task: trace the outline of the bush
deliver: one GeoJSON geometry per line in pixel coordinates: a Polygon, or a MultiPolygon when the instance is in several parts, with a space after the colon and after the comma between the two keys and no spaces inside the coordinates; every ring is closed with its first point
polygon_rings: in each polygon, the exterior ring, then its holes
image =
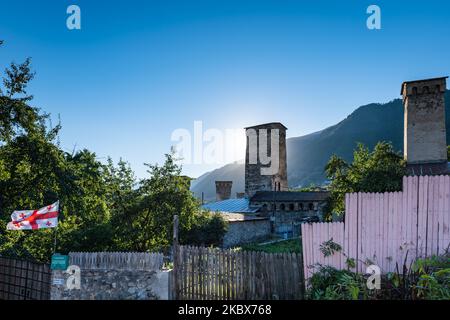
{"type": "Polygon", "coordinates": [[[435,300],[439,300],[443,299],[448,300],[450,299],[450,254],[442,256],[436,256],[426,259],[418,260],[413,267],[415,272],[418,274],[418,280],[414,287],[415,294],[418,298],[435,300]]]}
{"type": "Polygon", "coordinates": [[[389,273],[381,277],[381,289],[377,290],[369,290],[366,285],[368,276],[356,273],[346,270],[338,270],[332,267],[324,266],[320,266],[318,272],[314,273],[310,280],[310,286],[307,293],[307,298],[317,300],[351,300],[404,299],[411,299],[446,300],[450,299],[450,255],[446,254],[441,256],[434,256],[429,258],[416,260],[410,269],[402,268],[402,272],[397,271],[393,273],[389,273]]]}
{"type": "Polygon", "coordinates": [[[319,300],[354,300],[364,298],[367,294],[367,289],[365,285],[366,281],[362,275],[345,270],[338,270],[332,267],[323,266],[310,278],[310,288],[307,293],[307,295],[310,299],[319,300]]]}
{"type": "Polygon", "coordinates": [[[190,229],[188,230],[181,230],[180,237],[180,242],[184,244],[202,246],[218,246],[222,244],[223,238],[227,230],[228,224],[219,213],[201,212],[195,218],[190,229]]]}

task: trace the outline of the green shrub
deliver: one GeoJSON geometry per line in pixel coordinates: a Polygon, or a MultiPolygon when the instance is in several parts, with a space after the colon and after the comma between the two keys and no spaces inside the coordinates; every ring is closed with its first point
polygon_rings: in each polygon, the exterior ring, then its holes
{"type": "Polygon", "coordinates": [[[434,256],[430,258],[417,260],[413,267],[418,276],[418,280],[414,287],[414,291],[417,298],[435,300],[450,300],[450,255],[447,255],[441,256],[434,256]]]}
{"type": "Polygon", "coordinates": [[[314,273],[310,280],[310,288],[307,293],[307,295],[310,299],[319,300],[354,300],[359,299],[364,296],[367,289],[365,286],[366,281],[364,279],[362,275],[345,270],[338,270],[332,267],[325,266],[321,266],[318,272],[314,273]]]}
{"type": "Polygon", "coordinates": [[[441,256],[434,256],[429,258],[416,260],[410,269],[403,267],[401,271],[386,274],[381,277],[381,289],[377,290],[369,290],[366,285],[368,276],[356,273],[346,270],[338,270],[332,267],[324,266],[319,266],[318,272],[315,272],[309,281],[309,288],[307,292],[307,298],[317,300],[353,300],[358,299],[362,300],[391,299],[409,299],[450,300],[450,255],[446,254],[441,256]]]}
{"type": "Polygon", "coordinates": [[[222,244],[223,238],[227,230],[228,224],[219,213],[201,212],[195,216],[194,220],[190,229],[186,230],[181,230],[180,235],[180,239],[182,244],[194,245],[201,246],[218,246],[222,244]]]}

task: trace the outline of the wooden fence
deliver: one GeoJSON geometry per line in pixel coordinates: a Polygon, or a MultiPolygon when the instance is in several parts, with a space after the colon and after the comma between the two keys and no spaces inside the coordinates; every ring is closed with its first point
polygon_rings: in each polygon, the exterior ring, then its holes
{"type": "Polygon", "coordinates": [[[401,269],[405,262],[408,267],[416,258],[442,254],[448,250],[450,243],[450,176],[417,176],[403,178],[403,192],[375,193],[355,193],[347,194],[345,200],[345,223],[319,223],[302,225],[302,237],[305,278],[309,278],[314,270],[314,265],[321,264],[333,266],[340,269],[347,268],[346,258],[354,259],[356,264],[353,270],[364,274],[367,265],[374,264],[379,266],[382,272],[395,272],[397,264],[401,269]],[[336,253],[329,257],[325,257],[320,249],[322,243],[331,239],[342,246],[342,253],[336,253]]]}
{"type": "Polygon", "coordinates": [[[302,271],[302,258],[300,254],[287,253],[281,254],[271,254],[260,252],[238,251],[186,246],[179,246],[177,251],[179,255],[175,267],[175,299],[209,300],[214,299],[224,300],[231,299],[247,299],[251,300],[266,299],[302,299],[304,285],[302,271]]]}
{"type": "Polygon", "coordinates": [[[0,256],[0,300],[46,300],[50,299],[50,292],[51,274],[49,265],[0,256]]]}
{"type": "Polygon", "coordinates": [[[79,266],[81,269],[96,270],[106,269],[123,270],[160,270],[163,265],[163,253],[126,252],[71,252],[69,254],[70,264],[79,266]]]}

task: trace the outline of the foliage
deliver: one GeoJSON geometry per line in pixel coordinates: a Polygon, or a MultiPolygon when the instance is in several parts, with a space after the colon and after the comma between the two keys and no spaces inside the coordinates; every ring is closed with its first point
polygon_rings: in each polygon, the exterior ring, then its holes
{"type": "Polygon", "coordinates": [[[326,241],[320,245],[320,250],[324,256],[324,257],[328,257],[332,255],[336,252],[340,252],[342,249],[341,245],[338,244],[333,241],[333,238],[329,239],[331,240],[326,241]]]}
{"type": "Polygon", "coordinates": [[[318,186],[314,184],[310,184],[309,186],[298,188],[292,190],[290,191],[301,192],[317,192],[324,191],[324,188],[320,186],[318,186]]]}
{"type": "Polygon", "coordinates": [[[181,238],[195,243],[218,244],[223,236],[226,228],[225,222],[216,216],[210,216],[200,212],[198,202],[189,190],[189,180],[181,175],[181,167],[177,165],[172,153],[168,154],[163,165],[148,165],[148,176],[138,182],[130,166],[121,159],[116,166],[110,158],[104,163],[100,162],[94,153],[88,150],[81,150],[71,154],[63,151],[57,141],[61,125],[48,128],[49,116],[30,104],[33,97],[27,94],[28,83],[35,75],[31,70],[31,60],[27,59],[22,65],[13,63],[6,69],[0,94],[0,254],[41,261],[49,261],[54,245],[55,230],[5,231],[11,212],[18,209],[36,209],[59,200],[61,209],[59,225],[56,234],[58,252],[65,253],[72,251],[141,251],[156,250],[171,244],[173,221],[175,213],[180,217],[181,238]]]}
{"type": "Polygon", "coordinates": [[[435,300],[437,299],[450,300],[450,253],[442,256],[433,256],[427,259],[420,259],[415,262],[413,269],[418,279],[416,285],[413,287],[415,294],[418,298],[435,300]]]}
{"type": "Polygon", "coordinates": [[[366,286],[366,282],[363,276],[347,270],[338,270],[332,267],[322,266],[318,272],[314,273],[310,280],[310,287],[307,293],[308,298],[316,300],[355,300],[367,297],[368,295],[368,291],[366,286]]]}
{"type": "Polygon", "coordinates": [[[405,174],[406,166],[402,157],[399,153],[395,152],[391,144],[386,142],[379,142],[372,151],[358,143],[357,149],[354,151],[353,162],[350,164],[335,155],[331,157],[325,168],[327,177],[331,182],[329,187],[331,194],[326,210],[329,218],[332,212],[343,214],[344,210],[344,205],[345,193],[356,192],[389,192],[401,190],[402,184],[402,178],[405,174]]]}
{"type": "Polygon", "coordinates": [[[450,299],[450,256],[447,254],[440,256],[434,256],[429,258],[416,260],[412,267],[408,269],[405,264],[401,270],[381,276],[381,290],[369,290],[366,285],[367,281],[367,276],[346,270],[338,270],[332,267],[326,266],[319,266],[318,271],[314,273],[309,282],[308,298],[320,300],[351,300],[358,299],[363,300],[386,299],[425,299],[436,300],[441,299],[446,300],[450,299]]]}
{"type": "Polygon", "coordinates": [[[228,227],[227,223],[221,215],[217,213],[200,212],[189,230],[183,229],[180,233],[180,242],[183,244],[188,244],[200,246],[217,246],[221,244],[228,227]]]}
{"type": "Polygon", "coordinates": [[[240,249],[247,251],[259,251],[269,253],[301,253],[301,239],[289,239],[291,240],[286,240],[265,244],[252,243],[252,244],[243,245],[240,249]]]}

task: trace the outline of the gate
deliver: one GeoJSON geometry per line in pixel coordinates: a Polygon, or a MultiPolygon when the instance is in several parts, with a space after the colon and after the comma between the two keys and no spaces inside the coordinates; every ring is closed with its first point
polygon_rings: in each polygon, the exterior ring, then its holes
{"type": "Polygon", "coordinates": [[[51,272],[49,266],[50,265],[31,262],[12,258],[2,257],[0,255],[0,300],[50,300],[51,272]]]}
{"type": "Polygon", "coordinates": [[[261,300],[284,299],[302,299],[304,287],[302,258],[301,254],[289,253],[275,253],[271,254],[262,252],[239,251],[187,246],[177,246],[174,270],[174,299],[210,300],[214,299],[223,300],[261,300]]]}

